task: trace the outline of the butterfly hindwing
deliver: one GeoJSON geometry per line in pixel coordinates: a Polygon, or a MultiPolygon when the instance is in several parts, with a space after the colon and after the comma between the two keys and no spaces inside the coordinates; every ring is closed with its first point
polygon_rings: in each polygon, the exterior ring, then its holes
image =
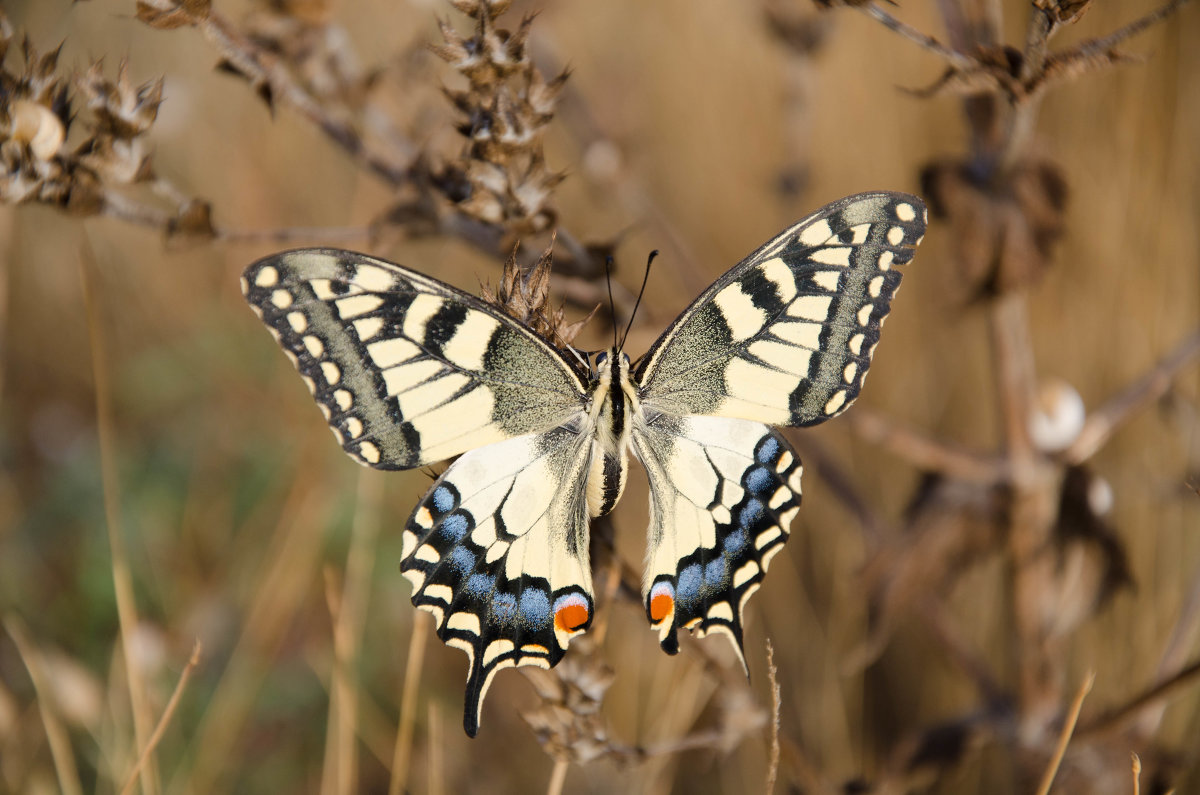
{"type": "Polygon", "coordinates": [[[639,364],[636,374],[645,407],[677,415],[715,415],[751,419],[774,425],[803,426],[818,423],[843,411],[857,397],[902,274],[892,267],[908,263],[925,230],[925,206],[918,197],[897,193],[873,193],[848,197],[826,207],[777,236],[715,282],[668,329],[639,364]]]}
{"type": "Polygon", "coordinates": [[[584,486],[590,461],[591,439],[564,426],[545,433],[524,436],[465,453],[447,469],[417,506],[404,531],[402,573],[413,584],[413,603],[434,615],[441,640],[468,653],[469,669],[464,714],[464,727],[472,737],[478,728],[480,707],[495,671],[505,667],[529,665],[551,668],[563,655],[571,637],[590,626],[594,608],[588,553],[588,516],[584,486]]]}
{"type": "Polygon", "coordinates": [[[751,421],[717,417],[675,417],[660,414],[645,424],[633,426],[634,447],[649,476],[651,501],[646,570],[643,587],[647,617],[659,633],[661,646],[672,655],[679,649],[675,631],[685,627],[700,636],[716,630],[729,636],[744,666],[742,647],[743,612],[748,598],[757,590],[772,557],[782,548],[800,503],[800,461],[784,438],[768,426],[751,421]]]}
{"type": "Polygon", "coordinates": [[[439,461],[473,448],[558,425],[582,410],[584,384],[567,361],[555,350],[517,322],[474,297],[438,281],[385,261],[347,251],[315,249],[286,252],[260,260],[247,269],[242,282],[246,298],[296,365],[344,450],[359,462],[380,469],[404,469],[439,461]]]}

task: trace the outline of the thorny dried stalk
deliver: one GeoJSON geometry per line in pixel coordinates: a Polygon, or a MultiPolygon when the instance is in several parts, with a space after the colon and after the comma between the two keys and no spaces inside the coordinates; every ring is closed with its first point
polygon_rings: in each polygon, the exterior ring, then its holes
{"type": "MultiPolygon", "coordinates": [[[[1167,391],[1174,376],[1200,355],[1200,332],[1189,337],[1155,369],[1089,418],[1073,389],[1063,383],[1039,393],[1024,298],[1051,262],[1064,223],[1069,181],[1054,163],[1029,154],[1039,101],[1049,86],[1131,60],[1116,48],[1129,37],[1174,12],[1183,3],[1175,0],[1108,36],[1050,54],[1052,35],[1078,19],[1090,2],[1036,2],[1023,50],[1001,45],[992,38],[997,25],[974,5],[941,4],[953,48],[904,24],[874,4],[848,3],[949,62],[947,72],[930,88],[916,93],[924,98],[964,95],[972,150],[964,158],[942,160],[924,168],[922,184],[933,214],[947,221],[963,296],[989,313],[1004,445],[997,453],[977,452],[894,426],[884,418],[860,412],[849,422],[867,437],[884,444],[927,473],[900,532],[885,533],[864,572],[872,593],[872,630],[856,663],[861,666],[880,653],[899,614],[914,611],[923,617],[947,654],[978,685],[984,712],[949,720],[901,742],[877,786],[904,789],[917,768],[947,769],[983,743],[1001,742],[1015,752],[1030,786],[1046,762],[1045,752],[1067,710],[1063,690],[1066,638],[1132,580],[1121,536],[1105,517],[1112,502],[1107,485],[1086,462],[1134,411],[1167,391]],[[974,651],[938,605],[975,561],[1001,554],[1007,561],[1016,689],[1004,693],[985,656],[974,651]]],[[[1117,773],[1112,766],[1094,759],[1115,760],[1118,756],[1068,751],[1062,765],[1074,789],[1091,788],[1117,773]]],[[[1126,717],[1156,699],[1136,699],[1104,714],[1126,717]]],[[[1075,739],[1076,746],[1095,742],[1086,728],[1075,739]]],[[[1176,683],[1191,677],[1167,673],[1163,681],[1176,683]]],[[[1152,755],[1161,762],[1172,755],[1161,750],[1152,755]]]]}

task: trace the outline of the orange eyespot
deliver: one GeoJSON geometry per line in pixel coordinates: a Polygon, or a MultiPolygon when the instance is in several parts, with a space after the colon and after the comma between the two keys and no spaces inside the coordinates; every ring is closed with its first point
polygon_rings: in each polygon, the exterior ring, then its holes
{"type": "Polygon", "coordinates": [[[671,615],[674,605],[674,601],[670,593],[660,592],[652,596],[650,603],[650,613],[651,619],[655,622],[659,622],[671,615]]]}
{"type": "Polygon", "coordinates": [[[575,631],[587,623],[589,616],[588,607],[579,603],[568,603],[559,608],[555,614],[555,624],[561,630],[571,632],[575,631]]]}

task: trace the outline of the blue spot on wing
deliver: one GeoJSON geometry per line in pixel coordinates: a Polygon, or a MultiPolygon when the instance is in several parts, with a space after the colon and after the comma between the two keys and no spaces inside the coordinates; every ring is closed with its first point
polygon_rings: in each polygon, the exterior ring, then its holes
{"type": "Polygon", "coordinates": [[[528,588],[521,593],[517,607],[518,617],[525,625],[535,628],[544,627],[550,623],[550,601],[548,596],[544,591],[534,588],[528,588]]]}
{"type": "Polygon", "coordinates": [[[775,478],[773,473],[765,467],[761,466],[757,466],[747,471],[744,477],[745,488],[753,494],[762,494],[770,488],[775,478]]]}
{"type": "Polygon", "coordinates": [[[738,518],[738,524],[740,528],[748,530],[761,519],[764,514],[764,507],[762,501],[755,499],[750,499],[746,503],[740,510],[738,518]]]}
{"type": "Polygon", "coordinates": [[[461,576],[465,576],[475,568],[477,562],[477,558],[474,554],[464,547],[459,546],[453,549],[450,554],[448,562],[453,569],[461,576]]]}
{"type": "Polygon", "coordinates": [[[720,585],[726,577],[727,569],[724,557],[713,560],[706,565],[704,569],[704,574],[705,586],[710,588],[720,585]]]}
{"type": "MultiPolygon", "coordinates": [[[[516,616],[518,608],[517,599],[509,593],[495,594],[491,604],[491,611],[497,622],[503,625],[509,623],[516,616]]],[[[489,580],[488,587],[493,587],[495,581],[490,578],[484,578],[489,580]]],[[[485,575],[476,575],[477,578],[485,575]]],[[[467,588],[471,587],[470,581],[467,588]]]]}
{"type": "Polygon", "coordinates": [[[680,571],[677,579],[676,598],[677,602],[686,605],[692,603],[698,598],[702,582],[701,575],[701,567],[697,564],[691,564],[680,571]]]}
{"type": "MultiPolygon", "coordinates": [[[[472,597],[479,598],[485,597],[495,586],[495,577],[483,574],[475,574],[469,577],[464,587],[464,592],[472,597]]],[[[493,603],[493,610],[495,610],[495,600],[493,603]]],[[[511,597],[507,597],[511,600],[515,602],[511,597]]]]}
{"type": "Polygon", "coordinates": [[[430,496],[435,509],[440,513],[445,513],[453,509],[455,502],[455,496],[453,492],[444,485],[435,488],[430,496]]]}
{"type": "Polygon", "coordinates": [[[722,543],[726,554],[733,555],[737,554],[747,544],[747,532],[743,529],[739,529],[726,535],[722,543]]]}
{"type": "Polygon", "coordinates": [[[756,453],[756,459],[759,463],[764,464],[773,463],[778,457],[780,450],[780,444],[773,436],[767,436],[762,441],[756,453]]]}
{"type": "Polygon", "coordinates": [[[442,521],[439,531],[440,535],[449,543],[459,543],[468,531],[468,521],[465,515],[456,513],[448,516],[442,521]]]}

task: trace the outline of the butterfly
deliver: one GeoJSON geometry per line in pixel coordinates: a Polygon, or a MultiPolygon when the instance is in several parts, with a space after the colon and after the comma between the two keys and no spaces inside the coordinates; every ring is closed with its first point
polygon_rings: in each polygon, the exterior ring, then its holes
{"type": "Polygon", "coordinates": [[[245,297],[296,366],[345,452],[361,464],[383,470],[410,469],[458,456],[425,493],[404,527],[401,572],[412,583],[414,605],[433,614],[440,639],[469,656],[463,727],[473,737],[478,729],[481,705],[495,672],[508,666],[555,666],[573,638],[591,626],[595,608],[589,560],[589,521],[612,511],[626,483],[630,450],[649,476],[650,507],[643,592],[645,613],[665,652],[678,652],[677,629],[727,635],[745,668],[742,640],[744,607],[785,542],[801,499],[799,457],[774,426],[810,426],[843,412],[858,395],[902,275],[893,267],[909,263],[928,223],[924,203],[912,194],[877,192],[851,196],[825,206],[766,243],[707,288],[635,363],[616,345],[597,354],[558,348],[493,305],[421,273],[366,255],[335,249],[298,249],[263,258],[246,269],[241,283],[245,297]]]}

